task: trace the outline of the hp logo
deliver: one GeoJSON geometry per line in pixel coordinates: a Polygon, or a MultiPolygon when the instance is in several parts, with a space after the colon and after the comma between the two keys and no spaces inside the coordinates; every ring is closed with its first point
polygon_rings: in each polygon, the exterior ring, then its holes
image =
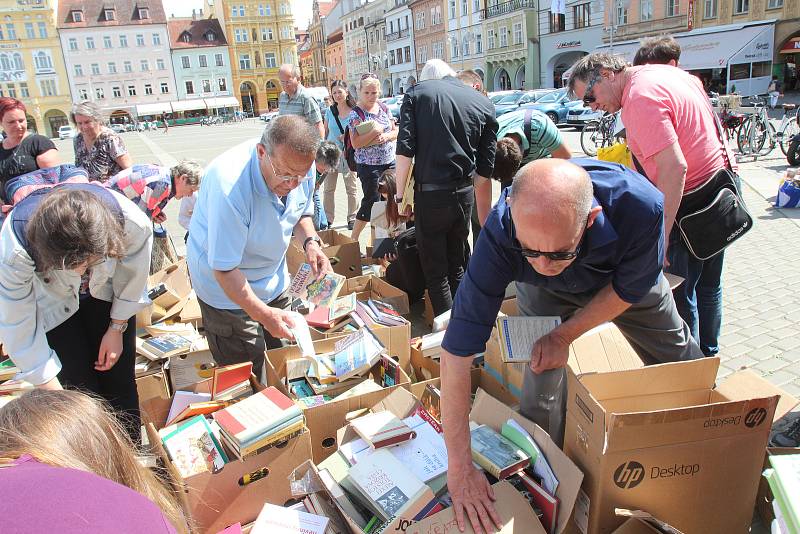
{"type": "Polygon", "coordinates": [[[762,408],[755,408],[748,413],[745,419],[745,424],[748,428],[752,428],[760,425],[766,420],[767,414],[766,409],[762,408]]]}
{"type": "Polygon", "coordinates": [[[634,461],[629,461],[620,465],[614,472],[614,481],[617,486],[622,489],[632,489],[641,483],[645,475],[645,469],[641,463],[634,461]]]}

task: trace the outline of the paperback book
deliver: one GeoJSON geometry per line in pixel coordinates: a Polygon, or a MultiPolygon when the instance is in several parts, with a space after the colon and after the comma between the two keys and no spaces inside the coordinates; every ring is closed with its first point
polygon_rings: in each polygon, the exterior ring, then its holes
{"type": "Polygon", "coordinates": [[[203,472],[217,472],[223,468],[228,458],[220,444],[214,435],[205,417],[198,415],[180,425],[173,431],[162,438],[163,445],[177,470],[184,478],[203,472]]]}
{"type": "Polygon", "coordinates": [[[376,364],[381,354],[385,349],[381,343],[367,327],[350,335],[336,343],[334,356],[335,372],[336,377],[341,381],[356,375],[360,375],[370,370],[372,366],[376,364]]]}
{"type": "Polygon", "coordinates": [[[303,263],[292,281],[290,288],[290,293],[294,296],[318,306],[330,307],[336,298],[339,292],[344,285],[345,277],[335,273],[327,273],[315,279],[309,264],[303,263]]]}
{"type": "Polygon", "coordinates": [[[562,323],[560,317],[554,316],[541,316],[537,317],[527,316],[502,316],[497,318],[496,325],[499,335],[501,355],[502,360],[507,363],[513,363],[530,362],[532,350],[536,341],[549,333],[562,323]]]}
{"type": "Polygon", "coordinates": [[[187,353],[191,350],[192,344],[192,340],[177,334],[164,334],[158,336],[149,338],[145,340],[137,338],[137,353],[138,353],[152,360],[159,360],[187,353]]]}

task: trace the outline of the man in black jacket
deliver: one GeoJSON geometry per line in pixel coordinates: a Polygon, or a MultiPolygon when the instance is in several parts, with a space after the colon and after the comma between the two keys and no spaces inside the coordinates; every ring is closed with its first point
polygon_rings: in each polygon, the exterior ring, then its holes
{"type": "Polygon", "coordinates": [[[431,79],[420,82],[408,90],[401,106],[396,164],[397,190],[402,195],[414,157],[414,205],[417,245],[434,314],[438,315],[452,308],[452,299],[463,276],[469,254],[467,242],[470,216],[474,202],[473,184],[485,186],[492,174],[498,124],[495,118],[494,107],[489,99],[458,79],[452,71],[441,79],[431,79]]]}

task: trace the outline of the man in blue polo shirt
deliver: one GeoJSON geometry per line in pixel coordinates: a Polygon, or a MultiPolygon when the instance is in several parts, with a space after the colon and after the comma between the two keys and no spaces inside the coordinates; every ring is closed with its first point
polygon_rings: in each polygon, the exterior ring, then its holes
{"type": "Polygon", "coordinates": [[[517,281],[517,301],[522,315],[561,315],[563,323],[533,346],[531,366],[526,369],[520,412],[550,432],[556,442],[562,441],[566,390],[566,367],[570,343],[587,331],[607,321],[614,321],[646,364],[699,358],[703,355],[678,313],[668,284],[661,273],[664,255],[663,196],[649,181],[620,165],[585,159],[570,160],[544,159],[525,165],[490,213],[457,294],[442,348],[442,411],[449,462],[448,483],[459,525],[463,527],[465,511],[475,527],[488,527],[497,517],[491,503],[491,490],[486,480],[472,465],[468,420],[470,397],[470,369],[473,355],[484,351],[508,284],[517,281]]]}
{"type": "Polygon", "coordinates": [[[321,242],[313,226],[314,159],[319,141],[317,130],[302,117],[289,115],[276,118],[265,130],[261,138],[238,145],[219,156],[207,168],[191,221],[188,244],[187,261],[194,288],[197,294],[210,351],[219,365],[252,361],[254,374],[263,379],[264,350],[281,346],[280,338],[292,339],[289,328],[295,325],[285,310],[289,302],[286,292],[291,282],[284,258],[293,232],[303,244],[306,259],[315,273],[332,271],[328,260],[320,247],[321,242]]]}

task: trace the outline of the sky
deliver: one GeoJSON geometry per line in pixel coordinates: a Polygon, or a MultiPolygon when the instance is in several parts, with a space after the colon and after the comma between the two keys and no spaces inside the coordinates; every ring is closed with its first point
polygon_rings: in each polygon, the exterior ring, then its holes
{"type": "MultiPolygon", "coordinates": [[[[198,10],[203,7],[203,0],[162,0],[167,17],[172,15],[179,16],[190,16],[193,8],[198,10]]],[[[295,26],[303,30],[307,29],[308,24],[312,16],[312,10],[313,0],[290,0],[295,20],[295,26]]]]}

